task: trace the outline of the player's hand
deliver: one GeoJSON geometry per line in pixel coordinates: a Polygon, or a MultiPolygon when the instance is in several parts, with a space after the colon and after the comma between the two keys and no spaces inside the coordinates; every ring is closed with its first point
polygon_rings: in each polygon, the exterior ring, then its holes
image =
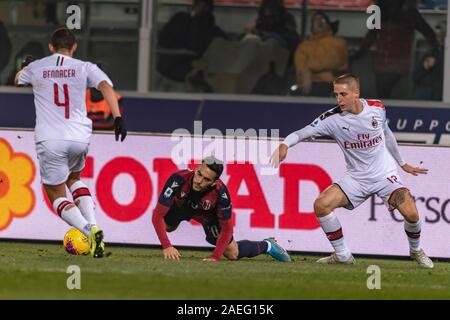
{"type": "Polygon", "coordinates": [[[36,58],[31,55],[26,55],[22,61],[21,64],[21,69],[25,68],[27,66],[32,62],[36,60],[36,58]]]}
{"type": "Polygon", "coordinates": [[[286,158],[288,150],[288,146],[284,144],[280,144],[278,148],[274,151],[270,159],[270,163],[272,167],[277,168],[278,168],[279,164],[286,158]]]}
{"type": "Polygon", "coordinates": [[[165,259],[167,259],[180,260],[181,256],[181,255],[176,248],[172,247],[168,247],[168,248],[163,249],[163,254],[165,259]]]}
{"type": "Polygon", "coordinates": [[[127,134],[127,131],[123,120],[122,117],[119,116],[114,119],[115,137],[117,142],[119,138],[119,136],[121,136],[121,142],[124,140],[127,134]]]}
{"type": "Polygon", "coordinates": [[[210,257],[208,258],[204,258],[203,261],[216,262],[220,261],[214,258],[210,257]]]}
{"type": "Polygon", "coordinates": [[[404,164],[402,167],[402,168],[404,171],[413,175],[416,176],[419,174],[426,174],[428,173],[428,169],[424,168],[417,167],[413,167],[408,164],[404,164]]]}

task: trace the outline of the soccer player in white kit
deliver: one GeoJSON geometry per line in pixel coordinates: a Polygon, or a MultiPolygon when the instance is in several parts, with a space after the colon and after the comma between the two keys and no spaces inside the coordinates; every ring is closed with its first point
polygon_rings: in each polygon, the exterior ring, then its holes
{"type": "Polygon", "coordinates": [[[357,76],[350,74],[339,76],[334,82],[334,93],[337,100],[338,106],[324,113],[307,126],[302,129],[288,135],[273,154],[270,160],[273,166],[278,167],[279,163],[285,159],[289,148],[308,138],[320,136],[330,136],[334,138],[344,154],[347,167],[347,172],[345,176],[324,190],[314,202],[314,211],[322,228],[335,251],[331,256],[321,258],[316,262],[333,264],[338,263],[353,264],[355,261],[344,240],[341,224],[333,211],[337,208],[343,207],[351,210],[357,207],[374,194],[380,196],[391,211],[396,209],[404,216],[404,227],[408,238],[411,258],[415,259],[422,268],[433,268],[433,263],[419,246],[421,227],[419,214],[414,201],[409,191],[402,182],[397,172],[396,162],[405,172],[415,175],[427,173],[427,169],[411,166],[404,161],[400,155],[395,137],[387,125],[385,106],[381,101],[360,99],[359,80],[357,76]]]}
{"type": "Polygon", "coordinates": [[[29,63],[23,69],[17,73],[15,81],[17,86],[31,85],[33,89],[36,114],[35,138],[37,155],[39,160],[41,179],[48,197],[59,216],[70,225],[80,230],[89,238],[91,256],[98,258],[103,257],[105,246],[103,240],[103,231],[97,226],[94,212],[95,206],[88,188],[80,179],[81,172],[85,165],[92,128],[92,122],[87,116],[85,100],[87,87],[94,87],[101,91],[108,104],[115,119],[115,127],[116,141],[120,136],[122,142],[127,133],[112,86],[112,82],[105,73],[94,64],[72,58],[77,46],[74,34],[66,28],[60,28],[53,33],[49,45],[49,49],[52,55],[29,63]],[[66,196],[66,185],[73,195],[73,202],[69,201],[66,196]]]}

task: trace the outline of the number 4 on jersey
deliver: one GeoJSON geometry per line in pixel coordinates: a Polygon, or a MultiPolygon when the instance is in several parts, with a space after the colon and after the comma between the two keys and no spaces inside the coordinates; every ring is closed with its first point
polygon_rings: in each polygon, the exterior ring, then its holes
{"type": "Polygon", "coordinates": [[[59,101],[59,89],[57,84],[55,82],[54,87],[54,102],[56,106],[65,108],[65,118],[68,119],[69,119],[70,115],[69,104],[69,97],[68,88],[67,84],[63,84],[64,97],[64,101],[62,102],[59,101]]]}

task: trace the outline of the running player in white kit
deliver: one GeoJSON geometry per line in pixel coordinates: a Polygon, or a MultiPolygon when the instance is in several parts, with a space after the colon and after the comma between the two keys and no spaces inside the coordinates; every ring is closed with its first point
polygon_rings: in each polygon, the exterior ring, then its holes
{"type": "Polygon", "coordinates": [[[74,59],[73,55],[77,48],[74,34],[69,29],[59,28],[52,34],[49,49],[52,55],[38,60],[32,61],[17,73],[15,81],[17,86],[31,85],[33,89],[36,114],[35,138],[37,155],[39,160],[41,179],[48,197],[59,216],[70,225],[80,230],[89,238],[91,256],[98,258],[103,257],[105,246],[103,240],[103,232],[96,224],[95,214],[94,210],[95,206],[88,188],[80,179],[80,174],[85,165],[85,161],[92,131],[92,122],[87,116],[85,101],[86,87],[94,87],[101,91],[108,104],[115,119],[115,127],[116,141],[120,136],[122,142],[125,138],[127,133],[112,86],[112,82],[105,73],[92,63],[74,59]],[[74,202],[69,201],[66,197],[66,185],[72,194],[74,202]]]}
{"type": "Polygon", "coordinates": [[[419,246],[421,227],[418,211],[409,190],[405,187],[397,173],[396,162],[405,172],[415,175],[427,173],[427,169],[411,166],[404,161],[400,155],[395,137],[387,124],[384,104],[378,100],[372,100],[360,99],[359,80],[355,75],[347,74],[337,78],[334,82],[334,93],[338,102],[338,106],[324,113],[307,126],[302,129],[288,135],[271,157],[271,163],[276,167],[286,158],[288,149],[307,138],[321,136],[332,136],[343,151],[347,167],[347,172],[345,176],[324,190],[314,202],[314,210],[322,228],[335,250],[332,255],[318,260],[319,263],[336,263],[353,264],[355,261],[344,240],[341,224],[333,212],[337,208],[343,207],[351,210],[357,207],[370,197],[375,194],[381,197],[390,210],[397,209],[404,217],[404,226],[409,242],[411,258],[415,259],[421,267],[433,268],[433,263],[419,246]]]}

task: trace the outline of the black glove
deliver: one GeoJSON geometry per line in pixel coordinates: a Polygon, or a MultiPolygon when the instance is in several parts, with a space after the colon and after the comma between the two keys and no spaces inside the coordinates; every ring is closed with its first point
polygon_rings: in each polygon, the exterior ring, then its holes
{"type": "Polygon", "coordinates": [[[27,66],[32,62],[36,60],[36,58],[31,55],[26,55],[22,61],[21,65],[21,69],[25,68],[27,66]]]}
{"type": "Polygon", "coordinates": [[[115,133],[116,141],[118,141],[120,135],[121,136],[121,140],[122,142],[125,138],[127,134],[127,130],[126,130],[124,122],[121,116],[115,118],[114,123],[115,133]]]}

